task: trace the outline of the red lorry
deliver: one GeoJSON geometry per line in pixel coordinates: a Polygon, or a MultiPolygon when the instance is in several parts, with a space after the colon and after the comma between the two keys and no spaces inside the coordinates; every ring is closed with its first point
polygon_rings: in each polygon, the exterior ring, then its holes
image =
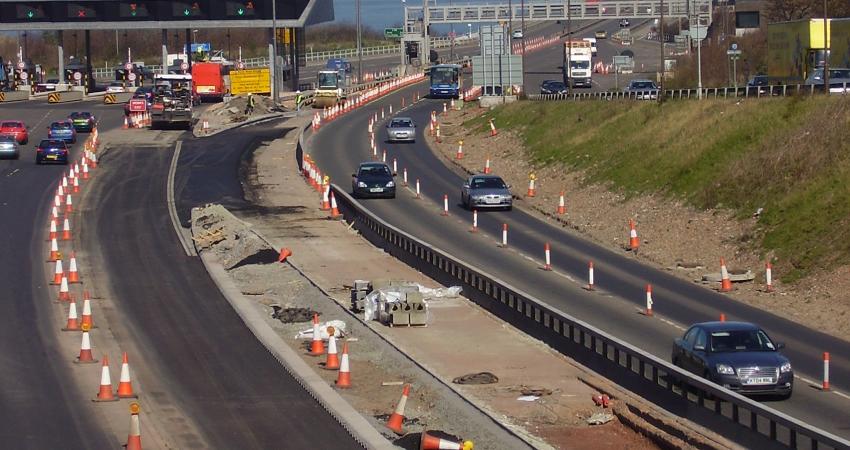
{"type": "Polygon", "coordinates": [[[226,67],[220,63],[204,62],[193,63],[191,73],[193,82],[192,87],[195,94],[200,97],[201,101],[221,101],[227,91],[227,87],[225,81],[226,67]]]}

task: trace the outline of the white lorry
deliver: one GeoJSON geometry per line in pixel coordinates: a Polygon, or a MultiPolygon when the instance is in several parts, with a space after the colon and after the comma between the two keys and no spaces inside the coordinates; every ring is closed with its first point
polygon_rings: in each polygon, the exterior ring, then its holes
{"type": "Polygon", "coordinates": [[[564,43],[564,63],[563,67],[564,83],[574,87],[592,87],[591,74],[592,76],[592,48],[590,42],[583,40],[571,40],[564,43]]]}

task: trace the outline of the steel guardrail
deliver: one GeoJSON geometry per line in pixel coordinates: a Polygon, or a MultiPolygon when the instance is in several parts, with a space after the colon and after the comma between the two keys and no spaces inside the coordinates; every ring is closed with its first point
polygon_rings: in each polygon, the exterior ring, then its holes
{"type": "MultiPolygon", "coordinates": [[[[701,377],[689,373],[637,347],[574,317],[540,300],[479,268],[421,240],[385,222],[349,195],[346,191],[335,184],[331,186],[346,221],[353,223],[361,234],[373,244],[443,284],[460,284],[464,289],[465,296],[484,308],[524,331],[572,357],[589,357],[607,368],[626,372],[620,375],[638,376],[641,383],[651,382],[655,389],[659,387],[676,396],[684,406],[691,403],[698,405],[700,410],[710,411],[770,440],[795,448],[808,444],[808,448],[850,449],[849,441],[724,388],[701,377]]],[[[304,150],[299,146],[296,156],[300,168],[304,150]]]]}
{"type": "MultiPolygon", "coordinates": [[[[813,96],[823,93],[823,86],[800,84],[791,84],[786,85],[727,87],[702,88],[702,98],[730,98],[734,99],[749,98],[762,98],[785,97],[805,95],[813,96]]],[[[620,99],[633,100],[650,100],[647,95],[658,91],[617,91],[577,92],[570,94],[527,94],[527,100],[541,101],[616,100],[620,99]]],[[[700,99],[700,89],[664,89],[664,99],[700,99]]],[[[850,95],[850,85],[843,83],[830,83],[830,89],[841,89],[843,92],[830,92],[835,95],[850,95]]]]}

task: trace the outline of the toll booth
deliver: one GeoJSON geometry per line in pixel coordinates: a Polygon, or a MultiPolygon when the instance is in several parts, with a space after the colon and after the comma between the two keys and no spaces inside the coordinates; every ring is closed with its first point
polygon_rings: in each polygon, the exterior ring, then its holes
{"type": "Polygon", "coordinates": [[[73,62],[65,65],[65,79],[67,83],[76,86],[86,86],[88,83],[88,74],[86,65],[79,62],[73,62]]]}

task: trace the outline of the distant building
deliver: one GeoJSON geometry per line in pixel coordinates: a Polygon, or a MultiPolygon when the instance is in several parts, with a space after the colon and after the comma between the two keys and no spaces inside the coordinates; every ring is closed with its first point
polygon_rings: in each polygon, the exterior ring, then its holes
{"type": "Polygon", "coordinates": [[[767,20],[765,15],[765,11],[767,4],[767,0],[737,0],[729,3],[734,7],[735,21],[735,32],[736,36],[741,36],[758,30],[767,24],[767,20]]]}

